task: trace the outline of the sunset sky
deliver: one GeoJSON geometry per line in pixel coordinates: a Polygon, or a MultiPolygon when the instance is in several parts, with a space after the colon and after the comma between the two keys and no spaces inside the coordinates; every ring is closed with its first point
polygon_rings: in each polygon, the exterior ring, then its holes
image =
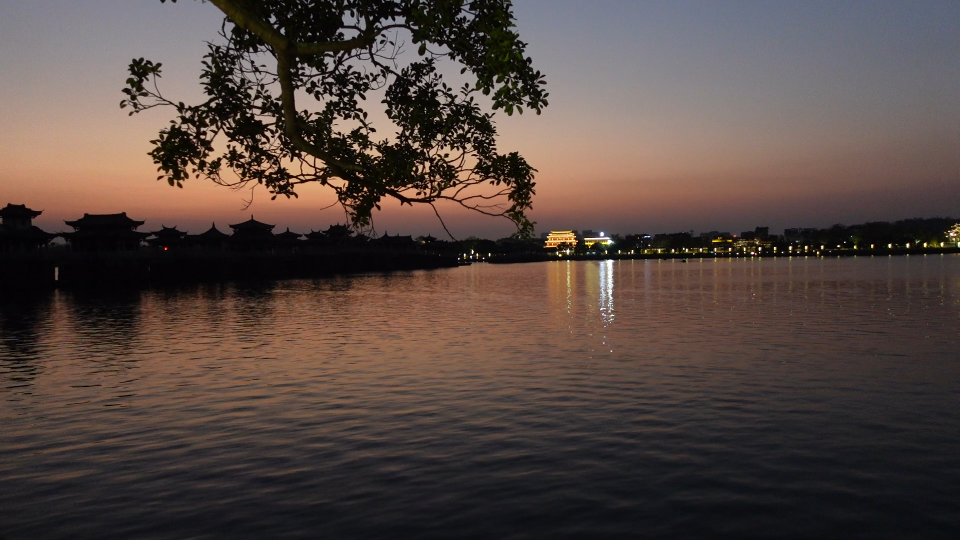
{"type": "MultiPolygon", "coordinates": [[[[908,2],[683,2],[516,0],[517,25],[537,68],[546,74],[551,103],[543,115],[497,116],[501,151],[518,150],[540,172],[532,216],[539,232],[561,227],[612,232],[743,231],[762,224],[777,233],[785,227],[813,227],[915,217],[960,216],[960,1],[908,2]]],[[[159,0],[9,0],[0,2],[0,204],[22,203],[45,212],[36,223],[49,231],[63,230],[63,221],[88,213],[125,212],[147,222],[146,230],[165,224],[198,233],[215,221],[220,229],[251,216],[302,233],[345,220],[341,209],[320,210],[335,199],[322,189],[303,189],[298,200],[271,202],[265,190],[256,192],[251,208],[242,210],[249,191],[237,192],[202,181],[191,181],[181,190],[156,181],[156,168],[148,156],[149,142],[173,115],[157,109],[129,118],[118,106],[129,60],[141,56],[164,63],[163,93],[188,102],[199,97],[198,76],[206,39],[214,39],[222,16],[213,6],[196,1],[161,4],[159,0]]],[[[403,208],[390,200],[374,219],[378,231],[414,235],[443,232],[430,210],[403,208]]],[[[451,212],[446,215],[456,236],[502,237],[513,231],[508,221],[451,212]]]]}

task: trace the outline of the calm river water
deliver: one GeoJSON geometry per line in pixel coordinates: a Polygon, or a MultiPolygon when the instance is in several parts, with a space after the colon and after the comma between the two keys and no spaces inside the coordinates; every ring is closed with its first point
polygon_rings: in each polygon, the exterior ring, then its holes
{"type": "Polygon", "coordinates": [[[650,538],[702,537],[761,538],[958,538],[960,526],[960,256],[885,258],[555,262],[244,285],[237,284],[117,293],[65,291],[30,297],[4,295],[0,312],[0,536],[10,540],[54,538],[650,538]]]}

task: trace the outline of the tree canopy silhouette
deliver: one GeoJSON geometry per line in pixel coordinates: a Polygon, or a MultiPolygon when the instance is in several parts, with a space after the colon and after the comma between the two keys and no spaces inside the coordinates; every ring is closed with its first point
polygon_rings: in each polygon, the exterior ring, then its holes
{"type": "Polygon", "coordinates": [[[152,143],[160,178],[179,188],[190,176],[238,187],[252,182],[265,186],[274,196],[295,196],[298,185],[316,182],[333,190],[355,226],[366,227],[385,197],[413,205],[450,201],[476,211],[513,220],[520,234],[531,234],[533,225],[525,213],[531,208],[535,171],[518,152],[498,153],[492,112],[522,113],[524,108],[539,112],[547,105],[544,76],[535,70],[515,29],[510,0],[208,0],[225,14],[218,42],[209,42],[200,77],[206,100],[193,106],[166,98],[157,87],[162,65],[142,58],[132,60],[121,106],[132,108],[131,114],[160,106],[172,107],[177,115],[152,143]],[[370,115],[369,98],[381,98],[381,115],[370,115]],[[374,126],[374,116],[386,127],[381,135],[374,126]]]}

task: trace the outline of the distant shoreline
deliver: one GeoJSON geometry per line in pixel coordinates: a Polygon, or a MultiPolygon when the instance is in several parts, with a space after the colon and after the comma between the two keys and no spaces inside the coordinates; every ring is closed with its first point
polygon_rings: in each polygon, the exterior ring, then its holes
{"type": "Polygon", "coordinates": [[[554,254],[534,254],[491,257],[487,262],[494,264],[511,264],[531,262],[607,260],[666,260],[715,259],[735,259],[813,257],[824,258],[861,256],[865,257],[949,254],[960,254],[960,248],[918,248],[859,250],[848,249],[820,250],[812,252],[788,252],[784,253],[770,252],[765,252],[754,254],[732,253],[685,253],[635,254],[579,255],[568,255],[558,256],[554,254]]]}

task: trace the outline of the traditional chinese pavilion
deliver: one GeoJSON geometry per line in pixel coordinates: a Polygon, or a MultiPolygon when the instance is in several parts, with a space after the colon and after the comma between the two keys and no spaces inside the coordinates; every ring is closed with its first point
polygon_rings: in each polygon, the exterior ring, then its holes
{"type": "Polygon", "coordinates": [[[215,223],[212,223],[211,228],[204,232],[196,235],[187,235],[187,239],[190,245],[205,251],[220,251],[224,249],[230,236],[222,232],[217,229],[215,223]]]}
{"type": "Polygon", "coordinates": [[[141,242],[152,233],[135,231],[145,222],[130,219],[125,212],[117,214],[85,214],[81,219],[64,222],[74,228],[74,232],[60,233],[70,244],[74,251],[91,251],[95,252],[106,251],[136,251],[140,249],[141,242]]]}
{"type": "Polygon", "coordinates": [[[4,208],[0,209],[0,251],[7,252],[26,252],[33,251],[48,244],[57,235],[44,232],[32,224],[32,220],[43,212],[33,210],[22,204],[16,205],[8,203],[4,208]]]}
{"type": "Polygon", "coordinates": [[[310,232],[303,235],[305,238],[308,245],[318,246],[321,245],[325,245],[329,243],[329,240],[325,233],[321,231],[315,231],[311,230],[310,232]]]}
{"type": "Polygon", "coordinates": [[[183,231],[179,231],[176,227],[169,227],[162,226],[161,230],[150,233],[153,237],[146,240],[149,245],[159,250],[166,251],[173,249],[180,249],[186,246],[186,239],[187,233],[183,231]]]}
{"type": "Polygon", "coordinates": [[[285,248],[296,249],[302,243],[300,239],[303,235],[299,233],[291,232],[288,227],[285,232],[274,235],[277,245],[285,248]]]}
{"type": "Polygon", "coordinates": [[[391,236],[385,232],[384,235],[372,241],[372,243],[381,247],[393,250],[412,250],[416,245],[411,236],[407,235],[405,236],[397,235],[391,236]]]}
{"type": "Polygon", "coordinates": [[[353,238],[353,233],[347,225],[336,224],[329,226],[327,230],[323,232],[330,244],[343,244],[348,242],[353,238]]]}
{"type": "Polygon", "coordinates": [[[274,247],[276,239],[272,231],[276,226],[256,221],[251,214],[251,219],[241,223],[229,225],[233,232],[229,239],[230,243],[234,249],[241,251],[253,251],[268,250],[274,247]]]}

